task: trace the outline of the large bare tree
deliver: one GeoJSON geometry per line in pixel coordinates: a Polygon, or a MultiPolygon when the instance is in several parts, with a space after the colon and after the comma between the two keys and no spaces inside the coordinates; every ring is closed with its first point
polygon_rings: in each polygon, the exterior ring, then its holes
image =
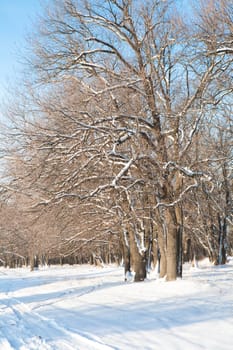
{"type": "Polygon", "coordinates": [[[49,205],[61,202],[74,202],[81,207],[80,212],[85,213],[86,202],[93,208],[102,208],[102,229],[111,232],[110,221],[113,217],[124,248],[124,256],[135,272],[135,280],[143,280],[146,275],[146,269],[149,256],[148,251],[159,249],[160,263],[160,276],[173,281],[181,272],[185,201],[187,195],[211,180],[208,170],[202,166],[202,159],[194,157],[193,149],[204,124],[209,121],[211,110],[227,102],[228,96],[232,91],[232,82],[229,76],[232,70],[231,42],[232,34],[232,18],[229,14],[230,1],[209,1],[202,9],[201,15],[190,26],[183,21],[176,6],[176,1],[150,0],[146,2],[126,0],[85,1],[62,0],[54,1],[52,7],[45,9],[45,15],[31,41],[32,54],[29,58],[31,109],[24,106],[21,116],[29,118],[22,133],[30,141],[35,155],[28,163],[32,167],[36,186],[41,195],[37,205],[49,205]],[[212,46],[215,27],[217,31],[216,45],[212,46]],[[216,15],[215,7],[221,5],[221,12],[216,15]],[[36,169],[36,164],[40,164],[39,173],[36,169]],[[226,84],[221,83],[226,78],[226,84]],[[34,119],[37,114],[40,119],[34,119]]]}

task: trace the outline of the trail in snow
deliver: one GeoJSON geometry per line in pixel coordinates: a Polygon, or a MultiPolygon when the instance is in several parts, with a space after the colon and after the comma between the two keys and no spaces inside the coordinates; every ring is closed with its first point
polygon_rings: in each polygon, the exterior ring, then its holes
{"type": "Polygon", "coordinates": [[[216,267],[203,263],[199,269],[193,269],[185,265],[184,279],[167,283],[152,276],[145,283],[123,283],[123,269],[112,266],[101,269],[89,266],[53,267],[30,272],[26,269],[0,269],[0,350],[7,350],[107,350],[129,350],[133,349],[154,350],[161,348],[165,350],[185,349],[194,350],[202,349],[211,350],[231,350],[233,335],[233,259],[225,267],[216,267]]]}
{"type": "MultiPolygon", "coordinates": [[[[44,306],[52,305],[70,298],[73,291],[75,298],[91,292],[97,287],[93,286],[88,286],[81,289],[81,291],[75,291],[67,287],[67,280],[70,281],[65,275],[53,277],[53,282],[47,282],[47,275],[43,283],[39,272],[37,278],[26,271],[27,278],[23,277],[25,270],[16,270],[17,274],[15,276],[10,270],[11,279],[7,278],[5,286],[6,291],[0,294],[0,350],[14,349],[25,350],[72,350],[81,348],[93,350],[98,349],[108,350],[112,348],[89,339],[78,334],[78,332],[71,332],[62,326],[57,324],[54,318],[49,319],[34,311],[44,306]],[[37,289],[38,295],[31,294],[32,289],[37,289]],[[53,298],[49,300],[48,295],[53,290],[53,298]],[[38,306],[30,307],[33,303],[35,299],[38,306]],[[27,302],[30,300],[33,301],[32,304],[27,302]],[[48,294],[44,294],[47,289],[48,294]],[[20,298],[16,298],[17,294],[20,298]],[[27,301],[23,303],[21,300],[27,301]],[[59,285],[61,289],[59,292],[59,285]]],[[[4,284],[4,279],[0,279],[0,290],[2,290],[2,281],[4,284]]],[[[6,269],[5,272],[1,271],[4,276],[8,276],[6,269]]],[[[87,281],[88,276],[79,276],[87,281]]]]}

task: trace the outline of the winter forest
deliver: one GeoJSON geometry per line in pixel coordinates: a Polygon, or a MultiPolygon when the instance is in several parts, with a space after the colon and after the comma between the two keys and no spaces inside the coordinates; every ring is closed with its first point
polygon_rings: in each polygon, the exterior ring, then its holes
{"type": "Polygon", "coordinates": [[[124,263],[125,279],[133,272],[134,281],[144,281],[152,268],[158,268],[159,276],[171,282],[182,276],[182,263],[207,257],[215,265],[225,264],[228,256],[233,255],[233,36],[233,8],[231,0],[195,0],[184,8],[179,0],[49,0],[27,38],[27,49],[23,57],[24,69],[16,87],[9,89],[8,99],[1,107],[2,120],[0,142],[1,177],[0,184],[1,217],[0,222],[0,266],[10,267],[30,266],[32,270],[40,264],[93,264],[124,263]]]}

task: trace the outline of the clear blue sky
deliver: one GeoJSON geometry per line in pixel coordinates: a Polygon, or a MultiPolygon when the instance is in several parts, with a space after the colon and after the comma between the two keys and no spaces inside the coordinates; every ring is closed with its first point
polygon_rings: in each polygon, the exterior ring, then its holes
{"type": "Polygon", "coordinates": [[[19,51],[22,51],[25,46],[25,37],[32,27],[33,18],[41,11],[41,2],[43,5],[43,0],[0,0],[0,99],[4,94],[4,86],[8,85],[8,81],[14,81],[14,77],[20,69],[19,56],[19,51]]]}

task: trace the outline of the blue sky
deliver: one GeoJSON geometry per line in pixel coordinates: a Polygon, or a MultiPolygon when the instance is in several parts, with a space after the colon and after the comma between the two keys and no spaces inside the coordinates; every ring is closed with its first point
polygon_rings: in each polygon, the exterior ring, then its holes
{"type": "Polygon", "coordinates": [[[25,46],[25,37],[32,27],[32,22],[36,15],[40,11],[43,0],[0,0],[0,97],[4,96],[4,87],[8,85],[8,81],[14,81],[14,78],[21,66],[19,62],[19,52],[22,51],[25,46]]]}
{"type": "MultiPolygon", "coordinates": [[[[8,86],[8,82],[14,82],[14,78],[20,70],[22,66],[19,62],[20,60],[20,53],[22,53],[25,46],[25,37],[32,27],[33,19],[35,19],[36,15],[41,12],[41,4],[49,3],[52,0],[0,0],[0,101],[4,95],[4,87],[8,86]]],[[[179,0],[182,5],[186,7],[190,0],[179,0]]]]}

